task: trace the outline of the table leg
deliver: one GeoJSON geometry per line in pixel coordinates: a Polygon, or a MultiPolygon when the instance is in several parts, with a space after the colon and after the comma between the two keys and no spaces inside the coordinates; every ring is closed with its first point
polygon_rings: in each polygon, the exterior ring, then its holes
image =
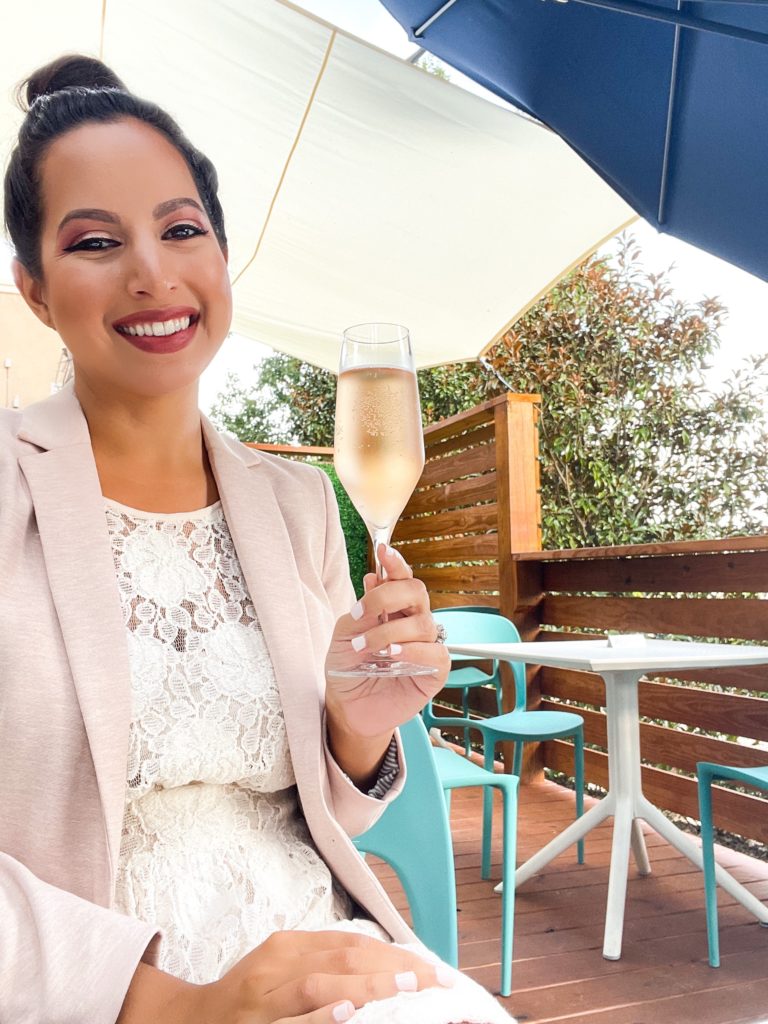
{"type": "MultiPolygon", "coordinates": [[[[689,836],[681,831],[656,807],[643,797],[638,814],[656,831],[673,846],[699,868],[703,870],[703,859],[700,846],[689,836]]],[[[768,925],[768,906],[756,897],[744,886],[735,879],[722,866],[716,865],[716,878],[719,885],[756,917],[764,925],[768,925]]]]}
{"type": "Polygon", "coordinates": [[[650,874],[650,866],[640,825],[636,820],[639,802],[642,798],[639,725],[638,691],[637,684],[643,673],[622,673],[604,672],[603,677],[606,689],[606,716],[609,780],[609,793],[613,795],[615,803],[614,823],[604,935],[603,956],[607,959],[620,959],[629,864],[629,853],[632,849],[641,874],[650,874]]]}
{"type": "Polygon", "coordinates": [[[639,818],[634,818],[632,825],[631,844],[633,854],[639,875],[647,875],[651,874],[651,867],[647,852],[643,831],[639,818]]]}
{"type": "MultiPolygon", "coordinates": [[[[516,870],[515,882],[516,888],[539,871],[552,860],[588,833],[614,812],[614,802],[609,794],[578,819],[573,822],[527,861],[516,870]]],[[[501,891],[501,887],[497,886],[495,891],[501,891]]]]}
{"type": "Polygon", "coordinates": [[[620,958],[622,942],[624,911],[628,878],[629,857],[633,827],[633,813],[631,803],[623,799],[617,805],[614,816],[614,828],[611,852],[604,935],[603,955],[605,959],[615,960],[620,958]]]}

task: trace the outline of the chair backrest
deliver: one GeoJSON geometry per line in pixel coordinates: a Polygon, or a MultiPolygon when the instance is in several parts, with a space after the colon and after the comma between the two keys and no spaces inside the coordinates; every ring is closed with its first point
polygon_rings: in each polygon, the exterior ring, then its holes
{"type": "MultiPolygon", "coordinates": [[[[433,614],[436,621],[444,625],[446,629],[448,641],[452,643],[519,643],[521,639],[516,626],[508,619],[500,614],[488,614],[484,611],[457,609],[434,609],[433,614]]],[[[511,663],[515,686],[515,710],[524,710],[526,706],[526,682],[525,665],[521,663],[511,663]]],[[[479,661],[477,657],[462,655],[452,655],[454,661],[470,660],[479,661]]],[[[494,680],[498,671],[498,662],[494,662],[494,680]]]]}
{"type": "Polygon", "coordinates": [[[456,966],[458,962],[456,887],[452,842],[445,800],[428,736],[420,716],[416,716],[400,728],[407,767],[406,782],[402,792],[387,808],[381,817],[368,831],[352,840],[358,850],[380,857],[392,866],[401,882],[410,907],[415,933],[424,944],[445,961],[456,966]]]}

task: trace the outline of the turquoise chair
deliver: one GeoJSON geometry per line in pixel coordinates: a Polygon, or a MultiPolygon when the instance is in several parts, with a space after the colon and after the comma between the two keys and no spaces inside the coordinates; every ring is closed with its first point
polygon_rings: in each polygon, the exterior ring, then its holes
{"type": "Polygon", "coordinates": [[[444,961],[454,966],[458,965],[456,890],[452,840],[442,786],[436,770],[429,738],[420,717],[416,716],[399,728],[407,765],[407,777],[404,789],[369,830],[352,840],[360,853],[369,853],[379,857],[391,865],[402,884],[411,912],[414,932],[423,943],[444,961]]]}
{"type": "MultiPolygon", "coordinates": [[[[515,892],[514,877],[516,861],[517,801],[519,778],[513,775],[495,773],[484,768],[448,749],[432,747],[432,752],[446,799],[446,805],[450,806],[450,792],[456,788],[483,787],[484,803],[484,818],[487,812],[485,799],[493,797],[489,790],[495,788],[501,791],[503,811],[502,879],[505,883],[502,889],[501,975],[500,994],[505,997],[511,995],[512,979],[514,904],[515,892]]],[[[482,848],[482,879],[490,878],[492,829],[483,827],[482,848]]]]}
{"type": "MultiPolygon", "coordinates": [[[[502,699],[501,680],[498,661],[494,661],[492,671],[488,673],[477,667],[473,666],[452,669],[444,686],[447,689],[458,689],[462,691],[461,697],[463,717],[469,718],[469,691],[472,687],[494,685],[496,692],[497,713],[502,714],[502,699]]],[[[453,620],[456,615],[467,614],[500,614],[497,608],[483,606],[469,605],[433,610],[433,615],[438,622],[442,622],[448,631],[448,622],[453,620]],[[445,616],[451,617],[446,621],[445,616]]],[[[469,729],[465,727],[464,732],[465,753],[468,758],[470,752],[470,742],[469,729]]],[[[465,661],[476,661],[479,659],[466,656],[454,656],[454,662],[465,661]]]]}
{"type": "MultiPolygon", "coordinates": [[[[513,711],[485,719],[471,719],[466,712],[459,718],[438,717],[434,712],[431,700],[422,713],[427,728],[446,726],[464,726],[465,730],[473,728],[479,730],[483,739],[485,770],[493,771],[496,745],[502,742],[514,742],[512,774],[519,777],[522,767],[523,748],[525,743],[572,737],[574,746],[574,773],[577,818],[583,814],[584,764],[583,717],[571,712],[526,710],[527,693],[525,667],[523,663],[511,663],[515,686],[515,706],[513,711]]],[[[435,620],[444,625],[451,643],[520,643],[520,636],[514,624],[503,616],[474,611],[437,610],[433,612],[435,620]]],[[[484,796],[483,837],[492,830],[492,795],[486,791],[484,796]]],[[[578,864],[584,863],[584,839],[577,843],[578,864]]],[[[498,662],[494,662],[494,675],[485,677],[491,679],[498,675],[498,662]]],[[[500,691],[497,685],[497,702],[500,691]]],[[[460,668],[457,673],[468,671],[460,668]]]]}
{"type": "Polygon", "coordinates": [[[712,783],[716,780],[730,780],[768,792],[768,767],[742,768],[722,765],[706,762],[698,762],[697,768],[702,848],[704,875],[709,962],[712,967],[720,967],[718,920],[711,790],[712,783]]]}
{"type": "MultiPolygon", "coordinates": [[[[406,784],[403,791],[370,830],[352,840],[359,851],[379,856],[393,867],[403,887],[411,912],[415,932],[422,942],[445,961],[457,967],[458,959],[455,874],[448,813],[452,789],[480,786],[500,789],[503,799],[503,833],[502,878],[507,881],[502,896],[501,995],[508,996],[511,990],[514,915],[517,800],[518,779],[514,776],[491,773],[451,751],[432,747],[421,718],[417,716],[400,728],[408,772],[406,784]]],[[[490,877],[491,851],[491,832],[483,831],[482,878],[490,877]]]]}

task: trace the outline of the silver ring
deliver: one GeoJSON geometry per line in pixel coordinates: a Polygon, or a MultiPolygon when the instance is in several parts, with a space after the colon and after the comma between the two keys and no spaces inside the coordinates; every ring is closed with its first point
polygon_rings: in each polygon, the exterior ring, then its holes
{"type": "Polygon", "coordinates": [[[441,623],[435,623],[437,632],[437,635],[435,641],[436,643],[445,644],[447,640],[447,631],[445,626],[441,623]]]}

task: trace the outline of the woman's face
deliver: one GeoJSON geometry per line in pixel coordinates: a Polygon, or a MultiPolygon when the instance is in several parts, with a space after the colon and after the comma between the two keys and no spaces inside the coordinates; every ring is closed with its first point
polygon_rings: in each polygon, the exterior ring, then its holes
{"type": "Polygon", "coordinates": [[[137,119],[128,118],[111,124],[85,124],[54,141],[40,167],[44,217],[41,241],[42,281],[33,281],[22,268],[17,271],[21,290],[38,316],[58,332],[73,357],[77,389],[84,386],[104,397],[122,398],[158,396],[192,387],[225,338],[231,321],[231,292],[225,259],[183,157],[163,135],[137,119]]]}

